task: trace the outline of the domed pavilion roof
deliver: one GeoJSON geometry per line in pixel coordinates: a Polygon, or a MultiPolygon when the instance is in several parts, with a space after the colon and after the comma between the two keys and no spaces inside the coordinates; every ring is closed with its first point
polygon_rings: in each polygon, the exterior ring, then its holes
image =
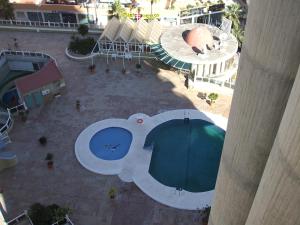
{"type": "Polygon", "coordinates": [[[213,36],[211,32],[208,28],[204,26],[202,26],[194,28],[188,32],[185,38],[186,43],[192,47],[194,51],[199,52],[199,51],[203,53],[205,50],[209,48],[210,50],[213,46],[214,40],[213,41],[213,36]]]}

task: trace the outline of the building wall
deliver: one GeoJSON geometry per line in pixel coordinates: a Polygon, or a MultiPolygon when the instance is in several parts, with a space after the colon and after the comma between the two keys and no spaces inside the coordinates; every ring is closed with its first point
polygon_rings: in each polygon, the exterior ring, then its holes
{"type": "MultiPolygon", "coordinates": [[[[241,225],[245,224],[267,161],[276,136],[297,71],[300,61],[300,38],[299,34],[300,26],[300,1],[264,0],[253,0],[250,5],[247,20],[245,38],[239,64],[238,76],[233,97],[226,135],[223,150],[209,223],[211,225],[241,225]]],[[[272,225],[287,224],[278,222],[272,225]]],[[[266,224],[262,222],[257,224],[266,224]]]]}
{"type": "Polygon", "coordinates": [[[269,157],[257,192],[247,220],[246,225],[300,225],[300,220],[299,216],[300,208],[300,119],[299,115],[300,109],[300,66],[292,89],[286,109],[280,124],[280,126],[269,157]]]}
{"type": "Polygon", "coordinates": [[[28,71],[33,72],[34,70],[33,63],[31,62],[21,61],[17,61],[13,60],[15,61],[8,61],[8,65],[10,70],[23,71],[28,71]]]}
{"type": "MultiPolygon", "coordinates": [[[[32,108],[40,106],[50,101],[54,98],[55,95],[60,94],[64,91],[65,85],[65,83],[63,79],[49,84],[37,89],[26,93],[20,94],[21,101],[25,101],[26,104],[28,108],[32,108]]],[[[20,91],[17,92],[20,93],[20,91]]]]}
{"type": "Polygon", "coordinates": [[[14,4],[14,12],[16,20],[29,21],[51,22],[68,23],[68,22],[73,23],[88,23],[94,24],[96,23],[104,27],[107,23],[108,19],[108,9],[106,6],[90,4],[85,6],[77,5],[52,4],[43,4],[40,6],[33,4],[14,4]]]}
{"type": "Polygon", "coordinates": [[[0,66],[0,80],[4,79],[6,77],[10,70],[8,63],[5,63],[7,64],[2,64],[4,65],[0,66]]]}

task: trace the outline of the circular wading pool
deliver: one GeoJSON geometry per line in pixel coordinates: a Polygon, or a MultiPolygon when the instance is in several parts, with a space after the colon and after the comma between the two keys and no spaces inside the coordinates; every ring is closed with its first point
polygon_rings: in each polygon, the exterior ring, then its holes
{"type": "Polygon", "coordinates": [[[110,127],[101,130],[94,134],[91,139],[89,145],[91,152],[97,157],[104,160],[118,160],[122,158],[128,153],[132,140],[132,136],[131,132],[123,128],[117,127],[110,127]]]}

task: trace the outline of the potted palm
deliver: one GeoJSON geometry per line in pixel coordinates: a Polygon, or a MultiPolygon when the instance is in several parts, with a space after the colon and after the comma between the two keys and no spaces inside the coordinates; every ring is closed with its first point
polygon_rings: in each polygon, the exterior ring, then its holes
{"type": "Polygon", "coordinates": [[[43,136],[39,138],[39,143],[43,146],[45,146],[47,143],[47,138],[44,136],[43,136]]]}
{"type": "Polygon", "coordinates": [[[47,154],[45,158],[46,162],[47,160],[47,165],[48,169],[52,169],[53,167],[54,162],[53,161],[53,154],[51,153],[47,153],[47,154]]]}
{"type": "Polygon", "coordinates": [[[137,63],[136,66],[137,72],[139,73],[141,69],[141,67],[142,67],[140,63],[137,63]]]}
{"type": "Polygon", "coordinates": [[[218,96],[218,94],[216,93],[210,93],[208,96],[209,101],[208,102],[209,105],[213,105],[211,104],[213,103],[217,100],[218,96]]]}
{"type": "Polygon", "coordinates": [[[117,190],[113,187],[111,187],[108,193],[108,195],[110,199],[114,199],[116,196],[116,194],[117,190]]]}
{"type": "Polygon", "coordinates": [[[95,73],[95,70],[96,66],[97,65],[93,64],[89,66],[89,70],[91,74],[95,73]]]}

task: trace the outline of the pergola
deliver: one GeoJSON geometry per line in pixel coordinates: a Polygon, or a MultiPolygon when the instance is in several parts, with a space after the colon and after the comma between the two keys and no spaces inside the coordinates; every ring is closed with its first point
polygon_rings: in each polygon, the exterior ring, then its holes
{"type": "Polygon", "coordinates": [[[141,19],[136,22],[132,20],[128,19],[121,21],[114,16],[108,23],[100,37],[97,42],[97,48],[96,45],[93,51],[102,54],[107,55],[111,55],[114,57],[119,57],[132,58],[132,54],[151,53],[152,49],[150,47],[151,45],[159,43],[159,39],[162,32],[162,28],[160,23],[156,20],[152,20],[152,21],[148,23],[143,19],[141,19]]]}

